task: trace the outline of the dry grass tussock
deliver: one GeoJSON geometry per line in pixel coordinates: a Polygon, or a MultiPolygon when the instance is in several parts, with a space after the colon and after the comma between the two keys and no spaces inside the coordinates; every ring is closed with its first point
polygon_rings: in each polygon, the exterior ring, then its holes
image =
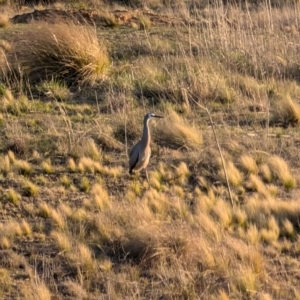
{"type": "Polygon", "coordinates": [[[294,126],[299,124],[300,120],[300,107],[298,103],[294,100],[292,99],[290,95],[284,95],[286,96],[282,97],[278,100],[277,101],[277,105],[276,110],[274,114],[272,122],[277,123],[283,124],[285,126],[291,125],[294,126]]]}
{"type": "Polygon", "coordinates": [[[193,149],[199,149],[202,143],[202,135],[201,130],[194,125],[194,127],[191,123],[184,119],[172,109],[168,109],[166,118],[161,120],[163,121],[155,129],[155,135],[156,139],[159,143],[164,144],[169,147],[193,149]]]}
{"type": "Polygon", "coordinates": [[[70,85],[87,83],[92,84],[102,79],[109,65],[109,61],[104,43],[100,44],[95,31],[87,26],[77,26],[71,23],[59,23],[50,25],[42,23],[36,23],[29,27],[25,27],[20,34],[13,38],[11,50],[6,53],[7,64],[1,66],[2,72],[6,75],[10,77],[12,72],[16,73],[21,72],[21,76],[25,75],[32,84],[42,80],[60,80],[70,85]]]}
{"type": "Polygon", "coordinates": [[[0,27],[2,28],[6,27],[10,24],[8,15],[1,13],[0,14],[0,27]]]}
{"type": "Polygon", "coordinates": [[[294,188],[296,185],[296,180],[293,175],[292,175],[289,167],[285,160],[278,156],[273,156],[269,158],[268,163],[269,166],[271,171],[275,177],[279,179],[282,184],[288,189],[294,188]]]}

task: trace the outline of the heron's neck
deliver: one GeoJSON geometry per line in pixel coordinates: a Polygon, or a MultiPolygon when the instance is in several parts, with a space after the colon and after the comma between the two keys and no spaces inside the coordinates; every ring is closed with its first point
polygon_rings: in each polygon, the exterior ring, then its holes
{"type": "Polygon", "coordinates": [[[145,148],[150,146],[151,137],[150,134],[149,122],[149,119],[145,121],[144,120],[144,125],[142,137],[141,142],[144,149],[147,149],[145,148]]]}

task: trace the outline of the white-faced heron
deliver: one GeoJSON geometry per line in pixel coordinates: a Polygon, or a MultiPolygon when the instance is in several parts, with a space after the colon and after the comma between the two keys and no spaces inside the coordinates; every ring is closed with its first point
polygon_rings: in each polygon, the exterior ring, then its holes
{"type": "Polygon", "coordinates": [[[130,174],[138,172],[143,169],[145,169],[147,179],[148,181],[147,165],[148,165],[151,154],[150,141],[151,141],[149,124],[149,120],[153,118],[163,118],[163,116],[156,115],[153,113],[148,113],[144,118],[144,124],[142,137],[140,141],[132,148],[129,154],[129,172],[130,174]]]}

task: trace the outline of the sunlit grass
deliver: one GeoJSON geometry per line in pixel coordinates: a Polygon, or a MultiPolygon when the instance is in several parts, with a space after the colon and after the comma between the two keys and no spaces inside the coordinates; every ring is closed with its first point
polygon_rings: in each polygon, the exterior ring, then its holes
{"type": "MultiPolygon", "coordinates": [[[[0,32],[9,40],[7,45],[0,38],[0,183],[0,245],[1,251],[0,298],[19,299],[96,299],[100,298],[115,299],[294,299],[299,289],[297,254],[299,250],[299,175],[298,98],[300,91],[297,66],[298,53],[293,46],[298,43],[296,4],[279,10],[271,5],[254,11],[250,0],[247,10],[221,2],[204,10],[196,5],[186,7],[184,3],[160,3],[161,13],[144,11],[144,20],[138,19],[140,12],[129,10],[104,15],[94,28],[88,25],[52,24],[46,29],[44,23],[12,25],[0,32]],[[141,117],[151,111],[163,114],[164,118],[150,122],[152,152],[148,167],[149,183],[142,172],[134,176],[128,176],[128,149],[140,136],[142,128],[141,117]],[[95,69],[100,61],[96,61],[99,37],[108,45],[109,57],[103,47],[104,62],[112,61],[110,72],[95,69]],[[109,26],[124,22],[117,30],[102,30],[102,22],[109,26]],[[84,50],[85,67],[74,62],[79,55],[84,50]],[[46,65],[42,50],[54,55],[52,62],[49,56],[46,65]],[[220,158],[220,153],[224,155],[225,167],[220,158]],[[22,60],[30,53],[29,61],[22,60]],[[229,176],[227,182],[223,166],[229,176]],[[81,39],[83,31],[88,34],[81,39]]],[[[96,17],[97,5],[94,0],[91,16],[96,17]]],[[[155,3],[147,1],[141,5],[154,7],[155,3]]]]}
{"type": "Polygon", "coordinates": [[[268,163],[269,166],[274,175],[275,176],[280,180],[285,188],[289,189],[293,189],[296,185],[296,181],[294,177],[293,177],[287,164],[283,159],[277,156],[273,156],[269,158],[268,163]]]}

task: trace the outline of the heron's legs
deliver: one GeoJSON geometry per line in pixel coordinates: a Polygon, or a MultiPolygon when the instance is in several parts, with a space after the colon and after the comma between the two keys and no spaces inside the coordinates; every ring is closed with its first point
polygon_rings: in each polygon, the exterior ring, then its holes
{"type": "Polygon", "coordinates": [[[148,175],[147,168],[145,168],[145,172],[148,183],[149,183],[149,179],[148,175]]]}

